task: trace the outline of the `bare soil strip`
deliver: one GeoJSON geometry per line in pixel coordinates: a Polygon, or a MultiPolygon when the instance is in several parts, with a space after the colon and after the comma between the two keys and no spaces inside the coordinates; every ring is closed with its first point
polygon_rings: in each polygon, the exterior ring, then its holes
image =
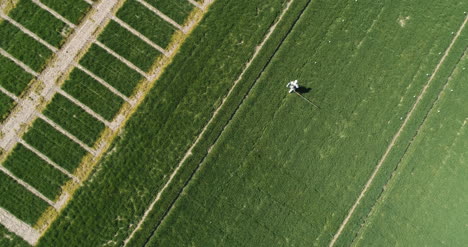
{"type": "Polygon", "coordinates": [[[14,100],[15,102],[19,102],[19,98],[15,95],[10,92],[1,86],[0,87],[0,92],[4,93],[6,95],[10,98],[14,100]]]}
{"type": "Polygon", "coordinates": [[[64,129],[59,125],[41,113],[37,113],[39,112],[36,113],[37,117],[45,121],[46,122],[56,130],[67,137],[74,142],[80,146],[88,152],[94,155],[96,155],[96,151],[92,149],[92,148],[85,144],[80,140],[76,137],[64,129]]]}
{"type": "MultiPolygon", "coordinates": [[[[2,127],[3,136],[0,139],[0,146],[7,154],[15,146],[20,135],[24,130],[23,126],[29,126],[35,119],[36,109],[45,101],[49,101],[56,93],[56,81],[62,76],[64,72],[69,71],[75,63],[74,59],[79,55],[83,48],[90,44],[95,39],[96,31],[109,17],[109,15],[117,4],[119,0],[104,0],[95,5],[94,9],[91,13],[76,29],[69,39],[55,55],[55,59],[51,61],[38,77],[39,82],[43,83],[41,91],[38,93],[32,90],[28,91],[27,95],[24,96],[21,105],[17,111],[10,115],[4,123],[2,127]]],[[[10,18],[0,13],[0,17],[3,16],[10,18]]]]}
{"type": "Polygon", "coordinates": [[[129,61],[125,58],[114,51],[99,41],[97,39],[94,43],[105,50],[110,54],[125,64],[130,68],[138,73],[147,79],[149,79],[149,77],[145,72],[129,61]]]}
{"type": "Polygon", "coordinates": [[[386,161],[387,157],[404,129],[411,118],[420,101],[425,96],[427,89],[431,84],[436,75],[452,48],[454,44],[460,35],[465,26],[468,21],[468,16],[467,16],[449,45],[445,52],[443,56],[435,68],[427,83],[426,83],[414,104],[404,120],[401,126],[392,139],[386,150],[381,158],[363,189],[354,204],[349,211],[346,217],[340,226],[330,243],[329,246],[330,247],[334,246],[351,217],[364,196],[369,189],[371,185],[382,165],[386,161]]]}
{"type": "Polygon", "coordinates": [[[7,211],[1,208],[0,209],[0,224],[4,225],[9,231],[14,233],[17,235],[22,237],[25,241],[34,246],[37,242],[40,236],[40,233],[29,225],[20,220],[13,215],[7,211]]]}
{"type": "Polygon", "coordinates": [[[19,184],[25,188],[33,194],[41,199],[47,203],[51,206],[55,208],[55,203],[53,202],[33,187],[27,183],[17,177],[7,169],[5,167],[1,166],[0,167],[0,171],[1,171],[17,182],[19,184]]]}
{"type": "Polygon", "coordinates": [[[202,10],[204,10],[204,7],[199,3],[193,0],[189,0],[187,1],[196,7],[202,10]]]}
{"type": "Polygon", "coordinates": [[[184,33],[187,33],[187,29],[185,28],[184,28],[169,17],[160,11],[156,8],[146,2],[147,1],[141,0],[136,0],[143,5],[151,11],[157,15],[165,21],[172,25],[176,28],[184,33]]]}
{"type": "Polygon", "coordinates": [[[76,25],[72,23],[68,20],[62,16],[54,10],[45,5],[38,0],[32,0],[32,2],[52,15],[56,18],[63,22],[68,26],[72,28],[76,28],[76,25]]]}
{"type": "Polygon", "coordinates": [[[90,115],[99,121],[103,123],[108,127],[110,127],[112,126],[110,122],[105,119],[97,113],[93,111],[93,110],[70,95],[66,92],[59,88],[56,88],[56,91],[63,96],[78,106],[90,115]]]}
{"type": "Polygon", "coordinates": [[[95,3],[93,1],[89,0],[83,0],[90,5],[93,5],[95,3]]]}
{"type": "Polygon", "coordinates": [[[242,80],[245,73],[250,67],[255,58],[257,57],[262,48],[269,39],[272,33],[275,31],[278,24],[283,18],[287,11],[290,7],[294,0],[292,0],[287,3],[287,6],[283,9],[281,14],[277,21],[271,26],[268,33],[264,37],[261,43],[256,47],[253,55],[247,63],[238,78],[233,84],[226,96],[223,99],[221,103],[215,111],[214,111],[212,116],[208,122],[197,137],[191,147],[187,151],[174,170],[167,181],[158,193],[145,212],[135,228],[132,232],[124,242],[125,247],[133,237],[136,232],[140,230],[141,226],[150,213],[153,209],[156,203],[160,200],[162,195],[169,186],[176,175],[179,171],[183,164],[192,153],[192,151],[195,147],[200,141],[205,134],[208,128],[219,113],[220,110],[224,105],[228,98],[235,89],[237,84],[242,80]]]}
{"type": "Polygon", "coordinates": [[[11,60],[13,62],[20,67],[25,71],[30,74],[34,76],[34,77],[38,77],[39,75],[39,73],[38,73],[33,70],[27,65],[22,62],[14,57],[6,51],[1,48],[0,49],[0,54],[11,60]]]}
{"type": "Polygon", "coordinates": [[[26,34],[34,39],[43,45],[47,47],[47,48],[55,53],[59,50],[58,49],[47,42],[25,27],[8,16],[0,12],[0,18],[1,18],[9,22],[16,27],[26,34]]]}
{"type": "Polygon", "coordinates": [[[79,69],[84,72],[92,78],[108,89],[110,91],[127,102],[131,104],[135,103],[126,96],[124,95],[119,91],[105,81],[101,78],[96,75],[81,65],[79,64],[74,65],[79,69]]]}
{"type": "Polygon", "coordinates": [[[161,47],[150,40],[145,36],[120,19],[118,17],[114,16],[113,15],[112,20],[113,20],[128,31],[142,40],[146,43],[166,56],[166,57],[170,55],[161,47]]]}
{"type": "Polygon", "coordinates": [[[37,155],[40,158],[56,169],[63,173],[63,174],[67,176],[73,180],[77,183],[81,183],[81,182],[77,177],[73,175],[62,167],[57,164],[54,162],[49,158],[30,145],[25,141],[21,139],[17,139],[18,143],[20,143],[26,148],[37,155]]]}

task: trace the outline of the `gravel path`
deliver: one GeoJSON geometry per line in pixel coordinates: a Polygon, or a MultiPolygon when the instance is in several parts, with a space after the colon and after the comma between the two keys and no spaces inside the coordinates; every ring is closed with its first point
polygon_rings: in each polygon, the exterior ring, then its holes
{"type": "MultiPolygon", "coordinates": [[[[42,82],[44,86],[41,92],[37,93],[29,90],[29,94],[24,96],[20,104],[19,109],[8,117],[4,123],[1,130],[4,133],[0,140],[0,147],[9,153],[16,144],[16,141],[22,130],[22,126],[29,126],[36,118],[35,113],[37,108],[44,100],[48,101],[58,92],[55,89],[57,80],[62,76],[64,71],[69,71],[75,63],[75,59],[82,50],[82,49],[95,40],[96,32],[100,26],[104,24],[107,19],[110,18],[110,14],[118,2],[118,0],[107,0],[95,5],[91,16],[84,20],[77,28],[74,33],[58,52],[56,52],[55,59],[50,62],[44,71],[38,75],[38,80],[42,82]]],[[[0,17],[5,17],[2,13],[0,17]]]]}
{"type": "Polygon", "coordinates": [[[0,223],[4,225],[10,231],[14,233],[19,236],[22,236],[24,240],[30,244],[31,245],[35,245],[40,237],[40,233],[36,230],[27,224],[17,218],[13,215],[7,211],[1,208],[0,209],[0,223]]]}

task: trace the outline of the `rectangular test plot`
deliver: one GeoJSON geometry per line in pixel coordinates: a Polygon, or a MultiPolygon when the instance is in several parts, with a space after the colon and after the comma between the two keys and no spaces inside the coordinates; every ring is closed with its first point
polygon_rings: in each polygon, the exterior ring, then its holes
{"type": "Polygon", "coordinates": [[[0,121],[2,121],[7,117],[9,112],[13,107],[15,104],[14,100],[10,98],[6,95],[0,92],[0,121]]]}
{"type": "Polygon", "coordinates": [[[44,66],[49,58],[51,57],[52,53],[49,49],[20,30],[7,21],[0,22],[0,47],[5,50],[14,57],[30,67],[33,70],[37,72],[41,71],[44,66]]]}
{"type": "Polygon", "coordinates": [[[99,114],[107,120],[111,121],[117,113],[124,102],[122,98],[113,93],[108,89],[97,81],[92,78],[84,72],[78,69],[73,70],[68,79],[62,87],[62,89],[77,99],[81,102],[89,107],[94,111],[99,114]]]}
{"type": "Polygon", "coordinates": [[[18,22],[53,46],[58,47],[68,35],[70,33],[70,29],[67,25],[45,10],[41,8],[30,0],[21,0],[13,10],[8,14],[11,18],[18,22]]]}
{"type": "Polygon", "coordinates": [[[44,111],[44,114],[57,124],[87,145],[92,147],[105,127],[104,124],[86,112],[78,106],[58,93],[44,111]]]}
{"type": "Polygon", "coordinates": [[[119,60],[102,48],[94,44],[79,63],[88,69],[111,85],[126,96],[131,96],[136,86],[142,77],[139,73],[130,68],[125,64],[119,60]]]}
{"type": "Polygon", "coordinates": [[[100,35],[98,39],[107,46],[111,49],[131,62],[144,71],[148,71],[153,64],[160,53],[154,48],[148,44],[138,37],[134,35],[121,26],[115,21],[111,21],[106,27],[102,34],[100,35]]]}
{"type": "Polygon", "coordinates": [[[36,222],[49,205],[43,200],[36,196],[3,172],[0,172],[0,207],[8,211],[15,216],[21,220],[32,225],[36,222]]]}
{"type": "Polygon", "coordinates": [[[81,146],[56,130],[41,119],[37,119],[31,129],[26,134],[24,138],[26,142],[35,148],[56,163],[70,172],[73,173],[74,171],[80,163],[82,159],[87,153],[81,146]]]}
{"type": "Polygon", "coordinates": [[[162,19],[150,10],[144,6],[134,0],[130,0],[125,3],[123,7],[118,11],[117,16],[139,32],[158,45],[163,48],[166,48],[170,41],[175,30],[173,26],[162,19]]]}
{"type": "Polygon", "coordinates": [[[8,58],[0,56],[0,85],[10,92],[18,96],[20,95],[23,90],[27,87],[29,83],[33,78],[33,76],[25,71],[8,58]]]}
{"type": "Polygon", "coordinates": [[[18,144],[3,165],[6,168],[16,176],[36,189],[50,199],[53,200],[58,196],[61,190],[61,186],[68,180],[67,176],[43,160],[21,144],[18,144]]]}
{"type": "Polygon", "coordinates": [[[191,11],[193,10],[194,6],[187,0],[146,0],[146,2],[147,2],[175,21],[177,23],[181,25],[183,25],[185,22],[191,11]]]}
{"type": "Polygon", "coordinates": [[[86,14],[91,7],[88,3],[82,0],[76,0],[72,1],[68,0],[41,0],[42,3],[53,9],[69,21],[77,25],[80,21],[86,14]]]}

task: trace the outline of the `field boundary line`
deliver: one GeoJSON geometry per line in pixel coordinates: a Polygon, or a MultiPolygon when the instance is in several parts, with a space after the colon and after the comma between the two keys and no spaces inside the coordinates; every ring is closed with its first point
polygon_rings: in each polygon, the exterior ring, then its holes
{"type": "Polygon", "coordinates": [[[75,27],[76,29],[76,25],[72,23],[67,19],[51,8],[47,6],[38,0],[32,0],[32,2],[55,17],[57,19],[61,21],[67,25],[68,26],[74,29],[75,27]]]}
{"type": "Polygon", "coordinates": [[[187,33],[187,29],[183,27],[179,24],[166,15],[160,11],[155,7],[143,0],[135,0],[138,2],[143,5],[148,9],[154,13],[162,19],[170,24],[176,28],[184,33],[184,34],[187,33]]]}
{"type": "Polygon", "coordinates": [[[40,192],[35,188],[27,183],[21,179],[17,177],[10,171],[2,165],[0,165],[0,171],[1,171],[12,179],[20,185],[24,187],[26,189],[31,193],[45,202],[51,206],[55,208],[56,207],[55,203],[40,192]]]}
{"type": "Polygon", "coordinates": [[[69,94],[60,88],[56,88],[56,90],[59,94],[63,96],[79,107],[94,118],[101,122],[108,127],[112,129],[116,128],[112,126],[112,124],[103,117],[84,104],[80,102],[80,101],[69,94]]]}
{"type": "Polygon", "coordinates": [[[75,63],[75,68],[77,68],[85,73],[93,79],[95,80],[110,91],[117,96],[121,98],[125,101],[133,105],[134,104],[132,100],[128,97],[112,86],[103,79],[99,77],[92,72],[87,69],[83,66],[77,63],[76,65],[75,63]]]}
{"type": "Polygon", "coordinates": [[[34,246],[37,242],[40,236],[40,233],[35,229],[26,223],[16,217],[12,214],[10,213],[6,210],[0,207],[0,224],[4,225],[8,230],[14,233],[19,236],[22,236],[25,241],[30,244],[34,246]]]}
{"type": "MultiPolygon", "coordinates": [[[[406,116],[402,124],[392,139],[386,150],[381,158],[378,163],[364,187],[342,223],[329,244],[329,247],[333,247],[340,236],[345,227],[354,213],[354,212],[369,189],[378,172],[387,158],[393,147],[415,111],[421,100],[425,95],[428,88],[431,84],[437,73],[442,65],[445,61],[454,44],[457,40],[465,26],[468,21],[468,15],[459,28],[438,64],[436,66],[433,72],[428,81],[417,98],[411,109],[406,116]]],[[[419,131],[420,125],[418,129],[419,131]]]]}
{"type": "Polygon", "coordinates": [[[10,17],[0,12],[0,18],[1,18],[7,21],[13,25],[17,28],[21,30],[21,31],[35,40],[46,47],[50,50],[55,53],[58,52],[58,48],[55,47],[50,44],[46,41],[41,38],[33,32],[31,31],[27,28],[10,17]]]}
{"type": "MultiPolygon", "coordinates": [[[[435,107],[443,98],[441,98],[445,95],[442,95],[446,90],[453,78],[453,75],[457,68],[457,65],[454,69],[448,78],[445,84],[438,94],[436,99],[431,106],[431,107],[424,117],[424,118],[420,125],[416,134],[411,138],[410,144],[401,157],[396,167],[392,173],[389,179],[384,186],[387,188],[381,193],[373,205],[373,206],[369,212],[366,216],[364,222],[371,221],[374,214],[378,209],[387,197],[393,187],[395,182],[398,176],[402,174],[398,169],[406,169],[400,166],[406,166],[405,162],[402,164],[403,160],[408,153],[408,151],[411,147],[416,139],[420,136],[419,130],[425,127],[429,115],[434,113],[435,107]]],[[[453,141],[450,147],[454,145],[459,138],[460,131],[464,131],[463,130],[468,120],[468,118],[465,118],[457,132],[453,141]]],[[[365,230],[363,224],[356,233],[356,237],[350,245],[355,246],[355,240],[356,244],[360,241],[359,236],[363,235],[365,230]]],[[[461,58],[461,59],[468,55],[466,52],[466,48],[465,51],[461,58]]]]}
{"type": "Polygon", "coordinates": [[[77,183],[81,183],[81,181],[75,176],[59,165],[54,162],[49,158],[38,150],[30,145],[25,141],[22,139],[18,139],[18,143],[22,144],[25,148],[29,150],[35,154],[41,159],[43,160],[50,165],[61,172],[65,175],[72,179],[77,183]]]}
{"type": "Polygon", "coordinates": [[[268,33],[264,37],[261,43],[255,47],[255,52],[245,66],[243,70],[237,79],[233,84],[227,94],[223,98],[221,103],[218,107],[213,113],[212,116],[197,137],[194,142],[186,152],[183,157],[178,163],[176,167],[169,177],[168,180],[157,194],[154,200],[152,201],[140,220],[137,225],[129,236],[124,242],[125,247],[133,237],[136,232],[140,229],[143,223],[153,209],[156,203],[160,200],[162,195],[169,186],[174,178],[175,177],[185,161],[192,155],[192,151],[198,144],[205,134],[209,127],[212,123],[225,103],[236,87],[238,83],[242,80],[244,75],[249,68],[252,63],[258,55],[265,44],[269,39],[272,33],[275,31],[278,24],[283,18],[289,8],[294,1],[295,0],[291,0],[283,10],[280,16],[276,22],[271,26],[268,33]]]}
{"type": "Polygon", "coordinates": [[[165,50],[160,46],[156,44],[145,36],[136,30],[127,23],[122,20],[116,16],[111,16],[112,20],[131,33],[139,38],[152,47],[160,52],[167,57],[169,56],[169,55],[166,50],[165,50]]]}
{"type": "Polygon", "coordinates": [[[108,53],[110,54],[118,60],[125,64],[128,67],[138,73],[146,79],[149,80],[149,75],[137,66],[119,54],[111,49],[101,42],[97,40],[94,43],[103,49],[108,53]]]}
{"type": "Polygon", "coordinates": [[[189,3],[198,8],[201,10],[204,10],[204,7],[199,3],[193,0],[188,0],[189,3]]]}
{"type": "Polygon", "coordinates": [[[25,64],[21,61],[10,54],[6,51],[4,49],[0,48],[0,54],[7,58],[23,69],[23,70],[32,75],[35,77],[38,77],[39,75],[39,73],[33,70],[27,65],[25,64]]]}
{"type": "Polygon", "coordinates": [[[17,103],[19,102],[19,98],[15,95],[9,91],[4,88],[4,87],[0,85],[0,92],[1,92],[10,98],[17,103]]]}
{"type": "Polygon", "coordinates": [[[17,108],[17,112],[11,113],[7,119],[2,124],[2,131],[4,135],[0,138],[0,145],[7,154],[16,144],[16,140],[24,131],[24,126],[29,126],[35,119],[35,111],[42,106],[46,105],[55,94],[56,81],[64,76],[64,72],[68,71],[73,67],[75,58],[80,55],[83,48],[92,43],[92,37],[98,34],[94,33],[105,23],[108,18],[108,14],[116,7],[120,0],[103,0],[96,5],[90,15],[86,16],[86,19],[82,21],[80,25],[62,47],[55,55],[54,59],[48,63],[46,68],[37,76],[37,82],[32,84],[41,89],[27,91],[27,94],[23,97],[24,107],[17,108]]]}
{"type": "Polygon", "coordinates": [[[85,150],[90,153],[94,155],[96,155],[96,151],[84,143],[75,136],[61,127],[61,126],[53,121],[52,120],[41,113],[37,112],[36,115],[41,119],[47,123],[60,133],[64,135],[85,150]]]}

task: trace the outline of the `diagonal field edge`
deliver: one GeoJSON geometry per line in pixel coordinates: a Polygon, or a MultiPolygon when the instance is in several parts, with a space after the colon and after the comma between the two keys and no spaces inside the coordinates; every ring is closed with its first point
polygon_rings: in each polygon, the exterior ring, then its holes
{"type": "MultiPolygon", "coordinates": [[[[449,76],[445,84],[438,94],[436,100],[432,104],[430,108],[426,113],[417,130],[415,135],[414,135],[409,143],[410,143],[400,158],[396,168],[395,168],[393,172],[396,172],[397,170],[402,164],[403,159],[408,155],[408,151],[411,147],[416,139],[420,137],[419,131],[426,126],[428,119],[433,112],[436,105],[438,105],[443,98],[443,94],[446,90],[450,84],[452,80],[452,76],[456,70],[458,66],[455,66],[449,76]]],[[[379,203],[383,203],[384,197],[388,196],[392,184],[399,174],[398,173],[394,174],[392,173],[389,180],[387,181],[385,185],[387,189],[381,193],[368,213],[365,217],[365,221],[368,221],[370,217],[374,214],[377,209],[379,203]]],[[[365,230],[364,226],[359,228],[353,241],[350,245],[355,247],[354,241],[360,241],[359,236],[361,236],[365,230]]],[[[457,62],[457,65],[461,60],[465,55],[467,50],[465,48],[465,51],[461,57],[457,62]]],[[[462,128],[467,124],[468,118],[462,123],[462,128]]],[[[400,169],[404,169],[403,167],[400,169]]]]}
{"type": "MultiPolygon", "coordinates": [[[[131,234],[124,242],[124,246],[126,246],[133,236],[139,229],[148,215],[155,205],[161,198],[161,196],[167,188],[187,158],[192,155],[192,151],[194,148],[200,141],[209,127],[212,123],[227,100],[236,87],[237,84],[242,80],[244,75],[260,52],[262,48],[275,30],[277,26],[281,21],[294,1],[295,0],[291,0],[283,10],[279,18],[270,28],[269,32],[264,37],[261,43],[257,46],[253,55],[246,65],[246,66],[227,94],[223,99],[219,107],[214,112],[212,116],[195,141],[185,154],[174,171],[170,176],[169,179],[164,186],[158,193],[154,201],[150,205],[135,229],[131,234]]],[[[296,24],[311,1],[309,0],[298,16],[295,20],[270,57],[260,73],[260,76],[282,44],[296,24]]],[[[177,197],[173,201],[155,228],[152,232],[153,234],[169,212],[181,193],[186,187],[200,166],[204,159],[203,159],[195,169],[190,177],[182,187],[177,197]]],[[[222,134],[221,132],[209,149],[211,149],[222,134]]],[[[242,101],[232,114],[233,116],[240,107],[242,103],[242,101]]],[[[244,100],[247,96],[250,90],[255,84],[254,83],[244,97],[244,100]]],[[[229,119],[222,130],[229,124],[229,119]]],[[[257,80],[259,76],[255,79],[257,80]]]]}
{"type": "Polygon", "coordinates": [[[415,111],[419,103],[426,93],[427,89],[431,84],[435,76],[446,59],[454,44],[457,40],[465,26],[468,21],[468,16],[467,16],[449,45],[440,61],[436,66],[431,76],[419,95],[413,106],[407,115],[402,124],[392,139],[386,150],[381,158],[357,199],[349,211],[343,222],[341,224],[338,230],[329,244],[329,247],[333,247],[343,231],[360,202],[369,189],[378,172],[382,166],[393,147],[415,111]]]}

